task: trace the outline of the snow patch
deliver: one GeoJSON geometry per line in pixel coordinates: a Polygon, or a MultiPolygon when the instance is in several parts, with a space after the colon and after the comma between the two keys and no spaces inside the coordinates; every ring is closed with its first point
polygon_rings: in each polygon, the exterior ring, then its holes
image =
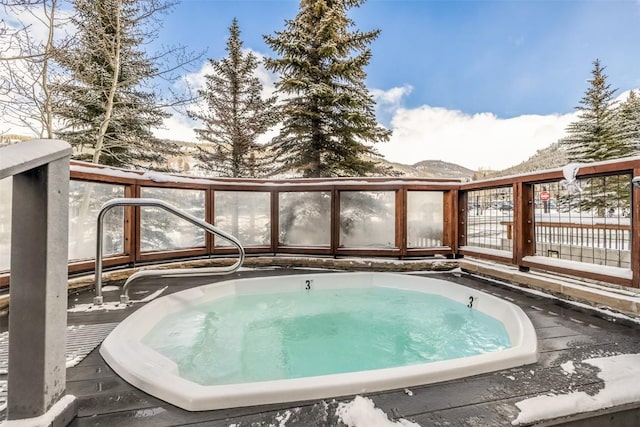
{"type": "Polygon", "coordinates": [[[566,375],[571,375],[575,373],[575,367],[573,361],[569,361],[560,365],[560,366],[566,375]]]}
{"type": "Polygon", "coordinates": [[[513,254],[509,251],[495,249],[476,246],[461,246],[459,250],[463,250],[480,254],[489,255],[506,258],[511,258],[513,254]]]}
{"type": "MultiPolygon", "coordinates": [[[[287,179],[279,181],[258,181],[254,180],[236,181],[217,178],[202,178],[179,174],[166,174],[150,171],[120,169],[112,167],[99,166],[84,162],[74,161],[70,166],[71,171],[114,177],[138,180],[148,180],[154,182],[164,183],[168,182],[175,183],[190,183],[212,185],[225,185],[231,182],[238,187],[276,187],[281,186],[308,187],[332,185],[358,185],[376,183],[376,181],[361,179],[337,179],[317,180],[313,178],[307,179],[303,178],[287,179]]],[[[459,184],[460,180],[454,178],[447,182],[438,181],[434,182],[425,177],[424,179],[400,179],[379,181],[383,184],[391,186],[398,185],[420,185],[429,184],[430,186],[447,188],[454,184],[459,184]]]]}
{"type": "Polygon", "coordinates": [[[626,354],[608,357],[587,359],[582,362],[599,368],[598,377],[604,381],[604,388],[592,397],[584,392],[577,392],[561,395],[543,395],[527,399],[516,403],[520,413],[516,419],[512,421],[513,426],[580,413],[594,411],[635,402],[640,400],[640,354],[626,354]]]}
{"type": "Polygon", "coordinates": [[[117,286],[105,286],[103,287],[102,288],[102,292],[110,292],[117,291],[121,288],[117,286]]]}
{"type": "MultiPolygon", "coordinates": [[[[79,304],[67,310],[69,312],[81,312],[104,311],[120,310],[125,309],[129,306],[118,302],[106,302],[101,305],[97,305],[92,303],[86,304],[79,304]]],[[[145,303],[150,301],[156,298],[164,292],[169,286],[164,286],[166,287],[161,288],[143,298],[139,300],[130,300],[130,303],[145,303]]]]}
{"type": "Polygon", "coordinates": [[[75,312],[82,312],[103,311],[122,310],[128,307],[126,304],[122,304],[115,302],[106,302],[101,305],[97,305],[92,303],[84,304],[78,304],[73,307],[68,309],[67,311],[72,313],[75,312]]]}
{"type": "Polygon", "coordinates": [[[143,174],[141,178],[148,179],[154,182],[163,183],[171,182],[175,179],[173,177],[161,173],[148,171],[143,174]]]}
{"type": "Polygon", "coordinates": [[[70,368],[75,366],[81,362],[85,357],[87,355],[79,355],[73,354],[69,356],[67,356],[66,363],[66,368],[70,368]]]}
{"type": "Polygon", "coordinates": [[[278,421],[278,426],[276,427],[285,427],[287,422],[291,416],[292,415],[291,411],[287,410],[283,414],[279,414],[279,412],[276,416],[276,420],[278,421]]]}
{"type": "Polygon", "coordinates": [[[554,258],[539,256],[525,256],[522,261],[526,261],[561,268],[568,270],[578,270],[591,273],[600,274],[626,279],[631,279],[633,274],[632,270],[625,268],[614,267],[589,263],[567,260],[558,258],[554,258]]]}
{"type": "Polygon", "coordinates": [[[136,301],[130,301],[135,303],[136,302],[145,303],[150,301],[154,299],[163,293],[168,287],[169,286],[166,286],[152,293],[140,300],[136,301]]]}
{"type": "Polygon", "coordinates": [[[353,401],[346,403],[339,403],[336,413],[341,421],[349,427],[394,427],[398,426],[411,427],[421,427],[417,424],[404,419],[400,419],[396,422],[389,420],[388,416],[380,409],[376,408],[372,400],[368,398],[360,396],[356,396],[353,401]]]}

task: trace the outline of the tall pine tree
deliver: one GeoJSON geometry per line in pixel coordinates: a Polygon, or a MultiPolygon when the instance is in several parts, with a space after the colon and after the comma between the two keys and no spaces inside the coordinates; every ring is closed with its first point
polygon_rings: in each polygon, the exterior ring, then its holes
{"type": "MultiPolygon", "coordinates": [[[[578,162],[592,162],[619,158],[633,155],[636,149],[628,133],[621,124],[621,116],[613,98],[616,89],[611,88],[600,62],[597,58],[593,63],[592,78],[588,81],[590,85],[577,108],[579,120],[570,124],[567,129],[568,136],[560,142],[566,148],[568,160],[578,162]]],[[[630,199],[630,183],[628,177],[616,176],[606,176],[589,178],[584,183],[585,190],[579,200],[579,205],[582,210],[592,210],[597,215],[602,217],[611,209],[619,208],[621,204],[628,208],[630,199]]]]}
{"type": "Polygon", "coordinates": [[[363,4],[365,0],[301,0],[299,12],[294,20],[286,20],[286,30],[264,37],[267,43],[280,57],[266,59],[265,64],[268,69],[280,74],[280,79],[276,84],[277,92],[283,96],[283,126],[279,135],[275,140],[276,150],[286,170],[293,170],[307,177],[356,176],[382,172],[373,159],[379,155],[370,144],[389,140],[391,132],[377,123],[374,110],[375,104],[364,83],[366,75],[364,70],[371,58],[370,43],[379,36],[380,30],[365,32],[350,29],[356,24],[346,15],[349,9],[363,4]]]}
{"type": "Polygon", "coordinates": [[[202,122],[204,127],[195,130],[198,139],[210,143],[208,147],[199,147],[199,152],[196,157],[201,163],[201,167],[220,176],[239,177],[255,177],[266,176],[273,168],[273,160],[266,154],[267,150],[257,143],[257,138],[278,123],[279,119],[275,96],[263,100],[261,94],[263,86],[255,74],[258,64],[258,58],[251,52],[243,53],[238,22],[234,19],[229,29],[230,35],[226,45],[227,56],[220,60],[209,59],[214,72],[205,76],[206,80],[206,87],[197,93],[206,103],[207,109],[193,110],[189,111],[189,116],[202,122]]]}
{"type": "Polygon", "coordinates": [[[632,90],[625,101],[621,102],[617,110],[617,117],[619,124],[621,136],[626,142],[626,144],[633,147],[633,154],[640,152],[640,97],[636,92],[632,90]]]}
{"type": "Polygon", "coordinates": [[[164,118],[169,115],[164,112],[156,93],[145,89],[145,85],[158,74],[158,69],[142,50],[141,46],[153,38],[157,15],[166,11],[173,4],[160,0],[73,0],[76,13],[72,20],[77,30],[77,40],[74,47],[60,51],[57,60],[71,74],[69,80],[55,84],[52,88],[59,100],[53,111],[65,126],[56,135],[72,144],[77,159],[121,167],[165,168],[167,154],[174,153],[175,147],[154,137],[152,129],[161,126],[164,118]]]}
{"type": "Polygon", "coordinates": [[[613,96],[616,91],[607,81],[607,77],[604,73],[604,68],[598,59],[593,62],[592,78],[588,81],[590,85],[577,108],[578,112],[578,121],[570,123],[567,129],[568,136],[561,141],[566,149],[568,160],[577,162],[593,162],[624,157],[633,154],[634,148],[622,134],[622,130],[616,117],[616,110],[613,96]]]}

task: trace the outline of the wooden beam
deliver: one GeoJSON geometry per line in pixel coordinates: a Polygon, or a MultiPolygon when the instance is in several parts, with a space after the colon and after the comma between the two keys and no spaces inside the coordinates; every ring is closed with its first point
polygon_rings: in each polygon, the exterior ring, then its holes
{"type": "MultiPolygon", "coordinates": [[[[632,279],[632,286],[636,288],[640,288],[640,188],[634,187],[633,185],[632,192],[632,196],[631,200],[632,206],[631,224],[632,230],[631,237],[632,235],[631,248],[631,266],[633,274],[632,279]]],[[[636,167],[633,171],[633,176],[636,177],[640,176],[640,167],[636,167]]]]}

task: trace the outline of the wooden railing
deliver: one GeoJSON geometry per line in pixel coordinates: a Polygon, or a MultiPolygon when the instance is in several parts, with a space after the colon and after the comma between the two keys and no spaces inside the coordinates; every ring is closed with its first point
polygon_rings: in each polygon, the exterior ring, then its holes
{"type": "MultiPolygon", "coordinates": [[[[633,188],[629,217],[624,225],[594,224],[586,227],[536,220],[537,189],[563,179],[561,169],[466,183],[455,180],[408,178],[364,178],[271,180],[214,178],[208,179],[128,171],[72,161],[71,169],[72,215],[99,209],[99,205],[88,208],[99,192],[104,197],[169,197],[171,203],[191,200],[191,213],[232,233],[239,231],[248,256],[263,254],[292,254],[322,256],[394,257],[399,258],[444,256],[448,257],[471,256],[515,265],[524,270],[536,268],[629,286],[640,287],[640,190],[633,188]],[[593,263],[577,262],[561,265],[535,248],[551,234],[541,231],[544,227],[555,230],[589,230],[611,234],[606,241],[614,241],[617,235],[624,244],[612,250],[628,251],[628,267],[604,267],[594,272],[593,263]],[[498,189],[500,201],[496,216],[485,219],[496,239],[507,240],[501,247],[480,247],[467,229],[469,222],[488,213],[475,205],[478,192],[498,189]],[[295,204],[298,198],[313,199],[318,212],[310,216],[295,204]],[[367,209],[358,207],[364,198],[373,202],[367,209]],[[231,224],[234,215],[238,220],[231,224]]],[[[106,252],[105,267],[126,266],[182,258],[224,256],[232,251],[209,236],[187,236],[181,233],[179,225],[150,221],[151,213],[135,208],[126,208],[114,222],[117,226],[106,252]],[[163,227],[173,240],[156,241],[163,227]]],[[[640,175],[640,157],[584,165],[579,169],[578,178],[596,177],[625,174],[629,178],[640,175]]],[[[76,223],[72,218],[70,240],[72,245],[85,243],[92,249],[90,225],[76,223]]],[[[92,254],[84,256],[81,250],[69,263],[69,273],[91,271],[93,266],[92,254]]],[[[9,284],[9,273],[0,273],[0,286],[9,284]]]]}
{"type": "MultiPolygon", "coordinates": [[[[561,169],[538,172],[528,174],[462,184],[459,189],[458,210],[458,246],[457,254],[476,257],[515,265],[525,271],[532,268],[627,286],[640,287],[640,190],[631,185],[631,179],[640,175],[640,156],[612,161],[580,165],[576,178],[580,180],[615,178],[618,191],[608,191],[600,205],[624,206],[624,209],[616,209],[616,218],[609,218],[603,207],[583,211],[588,220],[583,223],[572,223],[568,220],[554,220],[540,213],[543,205],[539,195],[549,187],[562,188],[557,184],[565,178],[561,169]],[[509,211],[506,219],[492,218],[496,226],[490,230],[496,235],[493,242],[503,240],[503,245],[477,245],[477,236],[467,236],[469,220],[473,223],[475,215],[484,214],[477,207],[476,195],[493,189],[511,202],[513,211],[509,211]],[[603,254],[580,260],[580,255],[570,252],[586,248],[603,254]],[[571,246],[565,257],[561,255],[562,246],[571,246]]],[[[568,198],[581,196],[579,192],[568,198]]]]}
{"type": "MultiPolygon", "coordinates": [[[[605,223],[585,224],[564,222],[540,221],[535,221],[535,228],[536,241],[542,243],[577,246],[587,246],[596,245],[607,249],[622,250],[630,251],[631,235],[631,228],[630,224],[609,224],[605,223]]],[[[499,223],[505,227],[506,238],[510,240],[513,239],[513,222],[509,221],[502,221],[499,223]]]]}

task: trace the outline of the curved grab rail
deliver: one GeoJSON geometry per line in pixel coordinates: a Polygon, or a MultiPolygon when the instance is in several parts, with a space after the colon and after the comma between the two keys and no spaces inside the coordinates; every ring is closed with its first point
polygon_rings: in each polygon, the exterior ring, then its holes
{"type": "Polygon", "coordinates": [[[147,270],[136,272],[128,278],[123,286],[120,298],[121,303],[129,303],[128,291],[131,283],[135,280],[142,277],[190,277],[229,274],[239,269],[244,260],[245,254],[244,249],[237,238],[198,218],[177,208],[170,204],[158,199],[144,198],[115,198],[103,204],[97,218],[97,233],[95,267],[95,291],[94,304],[103,305],[102,286],[102,249],[104,216],[111,208],[122,206],[136,206],[157,207],[169,212],[231,243],[238,249],[239,257],[235,263],[226,267],[217,267],[181,269],[147,270]]]}

